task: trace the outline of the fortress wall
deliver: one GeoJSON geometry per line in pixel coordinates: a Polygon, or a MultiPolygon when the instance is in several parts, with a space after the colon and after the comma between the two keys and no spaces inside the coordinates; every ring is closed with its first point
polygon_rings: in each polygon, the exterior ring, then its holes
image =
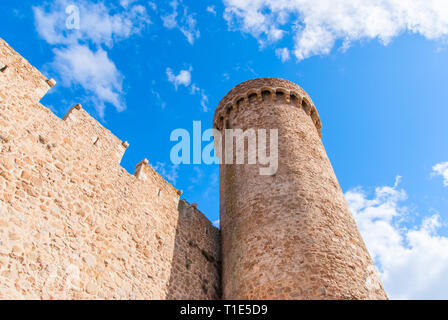
{"type": "Polygon", "coordinates": [[[219,293],[219,233],[201,213],[179,201],[180,193],[144,162],[137,165],[135,176],[128,173],[119,165],[127,145],[102,126],[78,105],[71,109],[62,120],[38,102],[53,84],[4,42],[0,38],[0,69],[6,64],[6,69],[0,72],[0,299],[24,298],[41,299],[115,299],[216,298],[219,293]],[[210,255],[208,260],[202,250],[210,255]]]}
{"type": "Polygon", "coordinates": [[[220,234],[218,229],[214,227],[210,221],[193,205],[191,205],[184,201],[179,201],[179,219],[173,261],[173,270],[170,282],[172,288],[168,292],[168,299],[185,299],[190,296],[207,297],[214,299],[221,299],[221,293],[220,273],[221,269],[220,240],[220,234]],[[191,286],[190,284],[199,282],[200,286],[191,286]]]}

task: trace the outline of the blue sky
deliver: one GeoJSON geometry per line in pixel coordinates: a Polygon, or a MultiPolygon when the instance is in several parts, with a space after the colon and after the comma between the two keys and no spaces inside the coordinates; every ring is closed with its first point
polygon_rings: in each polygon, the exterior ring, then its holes
{"type": "Polygon", "coordinates": [[[356,1],[340,0],[335,7],[335,1],[277,0],[174,1],[170,2],[127,0],[105,2],[89,0],[22,1],[2,0],[1,37],[46,75],[59,83],[41,101],[61,117],[77,102],[121,139],[131,142],[121,164],[132,174],[136,164],[145,158],[180,190],[187,201],[196,203],[212,222],[219,219],[218,169],[216,165],[172,165],[170,161],[170,133],[178,127],[192,131],[193,121],[201,121],[203,130],[211,127],[213,113],[219,101],[232,87],[245,80],[260,77],[278,77],[288,79],[302,86],[313,99],[323,121],[322,140],[388,293],[393,298],[448,298],[445,288],[448,284],[448,199],[448,151],[446,147],[448,108],[448,5],[443,1],[356,1]],[[75,12],[66,8],[74,4],[79,11],[79,28],[74,28],[76,20],[66,20],[75,12]]]}

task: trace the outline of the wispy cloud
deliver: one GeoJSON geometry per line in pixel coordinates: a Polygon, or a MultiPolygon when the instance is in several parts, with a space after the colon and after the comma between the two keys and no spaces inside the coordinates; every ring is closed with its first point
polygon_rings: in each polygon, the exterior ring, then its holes
{"type": "Polygon", "coordinates": [[[160,93],[154,89],[155,85],[156,87],[156,83],[153,79],[152,85],[153,87],[151,90],[151,94],[156,103],[163,109],[165,109],[166,105],[166,103],[163,99],[160,93]]]}
{"type": "Polygon", "coordinates": [[[209,110],[208,106],[209,100],[208,96],[206,95],[204,90],[201,89],[201,97],[200,104],[202,108],[203,112],[208,112],[209,110]]]}
{"type": "Polygon", "coordinates": [[[157,6],[153,1],[150,1],[149,0],[148,5],[153,11],[157,11],[158,7],[157,6]]]}
{"type": "Polygon", "coordinates": [[[174,85],[176,90],[178,89],[179,85],[184,85],[182,86],[188,87],[191,83],[191,73],[192,69],[190,66],[189,69],[183,70],[182,70],[176,75],[174,74],[172,69],[168,67],[166,70],[167,77],[169,82],[170,82],[174,85]]]}
{"type": "Polygon", "coordinates": [[[429,39],[440,39],[448,36],[448,7],[444,0],[337,0],[262,0],[258,1],[242,0],[224,0],[225,8],[225,17],[232,29],[238,29],[257,38],[261,46],[278,41],[287,35],[291,36],[290,41],[294,43],[291,50],[299,61],[314,55],[328,54],[338,41],[342,42],[342,48],[347,49],[354,42],[365,39],[377,39],[382,43],[386,45],[395,37],[404,32],[417,33],[429,39]]]}
{"type": "Polygon", "coordinates": [[[107,7],[103,2],[96,3],[84,0],[76,1],[76,7],[79,11],[79,19],[80,17],[79,29],[75,28],[72,29],[68,28],[66,23],[69,16],[66,12],[67,7],[73,4],[71,1],[63,0],[57,0],[50,5],[46,5],[33,8],[35,20],[36,28],[40,36],[50,44],[57,45],[66,44],[66,45],[90,42],[97,45],[105,45],[109,47],[113,46],[114,42],[128,38],[132,35],[140,33],[143,28],[151,22],[144,6],[138,5],[133,5],[129,0],[125,5],[125,10],[117,11],[111,7],[107,7]]]}
{"type": "Polygon", "coordinates": [[[201,98],[200,100],[200,104],[204,112],[208,112],[208,103],[209,99],[204,90],[199,87],[194,83],[192,83],[192,75],[191,75],[193,68],[190,66],[189,68],[184,70],[180,70],[178,74],[176,75],[171,68],[167,67],[166,72],[168,81],[172,83],[177,91],[180,85],[190,88],[190,93],[194,95],[199,94],[201,98]]]}
{"type": "Polygon", "coordinates": [[[195,84],[193,83],[191,86],[191,93],[194,94],[199,94],[201,98],[200,100],[200,104],[202,108],[203,111],[206,112],[208,111],[208,105],[209,99],[204,90],[200,88],[195,84]]]}
{"type": "Polygon", "coordinates": [[[224,72],[222,75],[222,76],[226,81],[230,80],[230,76],[228,72],[224,72]]]}
{"type": "Polygon", "coordinates": [[[120,0],[120,5],[125,8],[127,8],[133,3],[137,1],[138,0],[120,0]]]}
{"type": "Polygon", "coordinates": [[[100,49],[93,51],[86,46],[80,45],[73,45],[66,48],[58,49],[54,49],[55,57],[53,64],[52,62],[53,69],[57,71],[65,86],[80,84],[88,91],[94,93],[94,102],[100,117],[104,117],[105,103],[109,103],[115,106],[118,111],[125,110],[125,105],[121,97],[122,89],[122,81],[123,77],[118,71],[114,63],[109,59],[107,54],[104,50],[100,49]]]}
{"type": "Polygon", "coordinates": [[[188,7],[184,5],[180,2],[176,0],[172,0],[170,4],[172,11],[172,13],[162,16],[163,25],[169,29],[179,29],[183,35],[187,38],[187,40],[190,44],[194,44],[195,40],[200,37],[200,32],[197,26],[197,22],[193,14],[188,13],[188,7]]]}
{"type": "Polygon", "coordinates": [[[448,249],[448,238],[439,234],[439,230],[442,225],[439,214],[428,215],[424,218],[421,224],[409,229],[404,222],[412,218],[412,212],[404,204],[407,198],[405,190],[399,188],[399,177],[393,186],[385,186],[376,188],[374,194],[370,194],[359,188],[348,191],[345,195],[363,238],[379,270],[383,284],[390,298],[395,299],[444,299],[448,297],[446,290],[448,283],[448,249]]]}
{"type": "Polygon", "coordinates": [[[275,52],[277,57],[280,58],[281,61],[284,62],[288,61],[290,58],[290,53],[288,48],[277,48],[275,52]]]}
{"type": "Polygon", "coordinates": [[[444,186],[448,186],[448,162],[444,162],[437,164],[432,168],[433,170],[432,175],[435,176],[442,176],[443,178],[443,182],[444,186]]]}
{"type": "Polygon", "coordinates": [[[216,8],[214,5],[211,5],[206,7],[206,11],[216,16],[217,15],[216,8]]]}

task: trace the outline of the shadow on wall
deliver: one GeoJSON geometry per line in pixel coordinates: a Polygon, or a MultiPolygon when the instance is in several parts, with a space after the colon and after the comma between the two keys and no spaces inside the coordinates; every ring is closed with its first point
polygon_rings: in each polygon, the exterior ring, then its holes
{"type": "Polygon", "coordinates": [[[176,231],[174,251],[166,299],[170,300],[177,299],[221,299],[221,264],[220,241],[220,231],[196,208],[196,204],[191,205],[184,200],[180,200],[178,207],[179,216],[176,231]]]}

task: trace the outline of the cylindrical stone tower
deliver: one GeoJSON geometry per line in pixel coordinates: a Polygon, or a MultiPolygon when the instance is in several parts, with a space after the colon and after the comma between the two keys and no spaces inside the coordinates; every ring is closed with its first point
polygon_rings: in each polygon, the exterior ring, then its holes
{"type": "Polygon", "coordinates": [[[222,234],[222,253],[223,267],[222,282],[224,299],[387,299],[373,263],[361,237],[320,139],[321,122],[313,102],[303,89],[288,80],[272,78],[262,78],[243,82],[230,91],[221,101],[214,115],[214,127],[224,135],[225,129],[267,129],[268,143],[270,129],[278,129],[278,170],[272,175],[260,175],[259,169],[268,165],[258,164],[220,164],[220,219],[222,234]]]}

